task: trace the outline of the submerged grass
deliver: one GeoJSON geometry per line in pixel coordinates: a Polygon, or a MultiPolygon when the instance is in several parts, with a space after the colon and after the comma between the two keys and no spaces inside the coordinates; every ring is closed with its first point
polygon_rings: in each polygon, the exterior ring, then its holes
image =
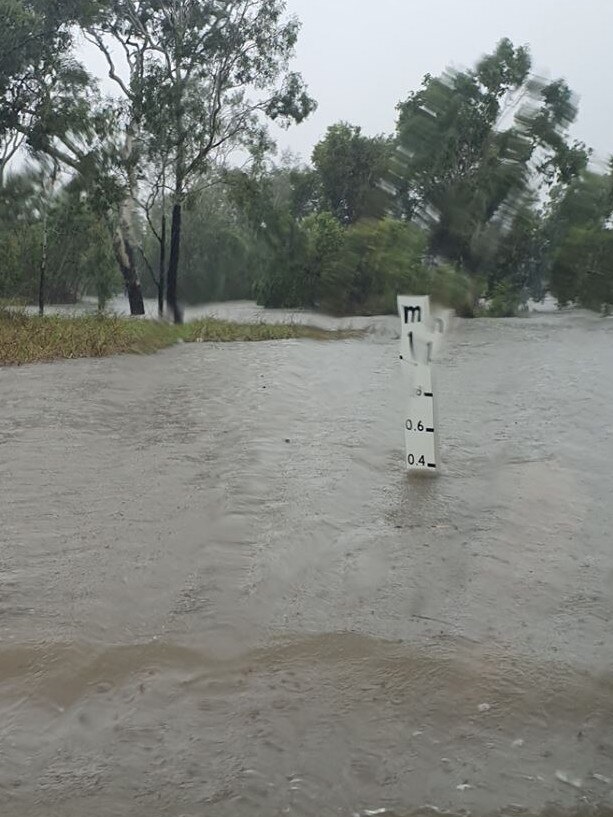
{"type": "Polygon", "coordinates": [[[304,338],[318,340],[340,339],[359,336],[359,332],[344,330],[338,330],[334,331],[321,329],[313,326],[294,324],[272,324],[260,323],[242,324],[229,322],[211,318],[205,318],[183,327],[184,333],[182,337],[185,342],[255,342],[304,338]]]}
{"type": "Polygon", "coordinates": [[[181,326],[176,326],[162,322],[140,319],[136,320],[110,316],[89,316],[77,317],[51,316],[42,318],[17,311],[0,308],[0,365],[13,365],[85,357],[99,357],[127,353],[152,353],[182,341],[186,343],[223,342],[253,342],[305,338],[320,340],[339,339],[356,336],[356,332],[322,330],[315,327],[292,324],[240,324],[209,318],[181,326]]]}

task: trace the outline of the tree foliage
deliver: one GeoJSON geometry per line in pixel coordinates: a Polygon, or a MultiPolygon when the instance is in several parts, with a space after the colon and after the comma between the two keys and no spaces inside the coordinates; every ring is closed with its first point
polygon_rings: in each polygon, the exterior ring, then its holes
{"type": "Polygon", "coordinates": [[[613,230],[605,230],[594,227],[573,227],[562,243],[555,257],[551,275],[551,291],[562,306],[575,303],[607,315],[610,314],[613,303],[613,230]]]}
{"type": "Polygon", "coordinates": [[[69,185],[51,192],[43,189],[40,173],[30,170],[19,174],[9,175],[0,191],[0,256],[2,263],[0,274],[0,298],[33,301],[38,299],[39,278],[43,249],[46,243],[47,271],[44,296],[46,301],[53,303],[74,303],[85,295],[96,295],[101,306],[120,289],[120,281],[114,261],[111,242],[106,227],[79,192],[69,185]]]}
{"type": "Polygon", "coordinates": [[[341,122],[330,127],[324,138],[315,146],[312,157],[313,165],[320,179],[322,204],[343,224],[352,224],[364,218],[370,218],[382,215],[386,204],[385,196],[379,185],[386,172],[391,150],[391,140],[384,137],[369,138],[363,135],[360,127],[341,122]]]}
{"type": "Polygon", "coordinates": [[[567,131],[577,114],[576,102],[570,90],[562,80],[548,84],[530,75],[531,59],[526,47],[515,48],[509,40],[503,40],[492,54],[482,59],[472,71],[449,71],[439,78],[427,76],[421,89],[399,105],[397,132],[398,151],[392,168],[399,194],[399,206],[406,217],[415,219],[427,227],[430,233],[430,253],[462,266],[474,275],[481,275],[484,260],[479,253],[484,232],[488,234],[490,245],[496,232],[503,253],[509,230],[515,233],[525,219],[525,200],[530,191],[557,183],[568,184],[587,164],[587,153],[582,145],[568,143],[567,131]]]}

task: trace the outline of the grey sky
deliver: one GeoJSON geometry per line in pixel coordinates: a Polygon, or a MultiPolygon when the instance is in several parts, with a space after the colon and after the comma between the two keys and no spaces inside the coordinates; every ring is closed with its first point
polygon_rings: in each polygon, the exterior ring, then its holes
{"type": "Polygon", "coordinates": [[[581,113],[574,133],[606,158],[613,150],[613,0],[402,0],[288,0],[288,9],[303,21],[296,62],[320,108],[307,122],[279,136],[279,145],[301,154],[306,159],[328,125],[342,119],[361,125],[368,134],[393,131],[396,103],[419,86],[425,73],[439,74],[447,65],[470,66],[504,36],[510,37],[516,45],[530,44],[536,70],[547,77],[563,76],[581,97],[581,113]]]}

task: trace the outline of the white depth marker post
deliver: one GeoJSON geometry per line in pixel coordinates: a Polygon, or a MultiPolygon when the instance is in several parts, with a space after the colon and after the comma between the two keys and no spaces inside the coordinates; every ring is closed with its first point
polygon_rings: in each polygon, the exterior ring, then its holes
{"type": "Polygon", "coordinates": [[[444,330],[446,321],[439,318],[434,323],[431,318],[429,297],[398,296],[398,307],[401,320],[401,335],[400,354],[403,379],[408,396],[406,403],[405,428],[406,465],[409,472],[436,473],[439,466],[437,416],[432,375],[431,362],[434,349],[444,330]],[[438,329],[438,335],[433,329],[438,329]]]}

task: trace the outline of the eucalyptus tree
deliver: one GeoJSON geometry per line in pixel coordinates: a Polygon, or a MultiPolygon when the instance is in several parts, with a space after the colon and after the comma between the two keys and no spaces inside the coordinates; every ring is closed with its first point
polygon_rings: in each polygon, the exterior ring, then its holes
{"type": "Polygon", "coordinates": [[[110,76],[120,90],[120,108],[126,122],[123,161],[128,196],[121,215],[126,233],[134,233],[135,207],[143,187],[154,185],[167,193],[172,214],[167,280],[167,301],[176,322],[181,320],[177,291],[180,254],[182,211],[187,196],[205,184],[220,156],[234,149],[252,150],[264,141],[266,119],[285,125],[301,121],[315,108],[300,75],[289,70],[298,35],[299,21],[286,15],[284,0],[110,0],[99,5],[87,28],[88,36],[106,58],[110,76]],[[114,50],[112,40],[120,47],[114,50]]]}

